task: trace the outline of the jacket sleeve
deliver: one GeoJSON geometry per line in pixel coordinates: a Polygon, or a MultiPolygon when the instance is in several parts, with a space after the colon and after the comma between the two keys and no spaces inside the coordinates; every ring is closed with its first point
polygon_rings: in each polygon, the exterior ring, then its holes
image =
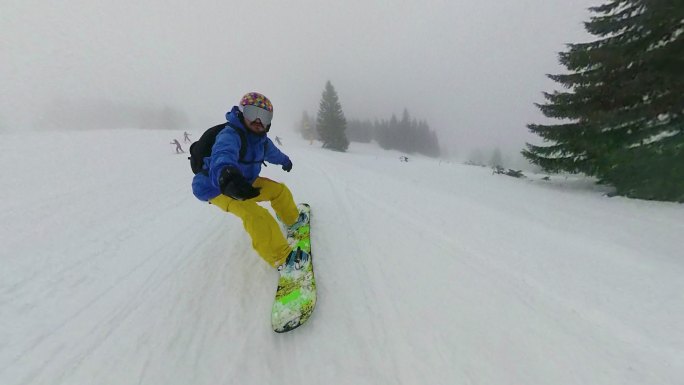
{"type": "Polygon", "coordinates": [[[274,164],[283,165],[289,162],[289,157],[280,151],[271,140],[271,139],[267,137],[268,145],[267,143],[265,157],[264,159],[270,163],[274,164]]]}
{"type": "Polygon", "coordinates": [[[241,140],[239,136],[233,129],[225,128],[216,136],[216,140],[212,149],[209,167],[209,174],[211,182],[214,186],[219,187],[218,181],[222,170],[227,166],[231,166],[238,167],[239,152],[241,140]]]}

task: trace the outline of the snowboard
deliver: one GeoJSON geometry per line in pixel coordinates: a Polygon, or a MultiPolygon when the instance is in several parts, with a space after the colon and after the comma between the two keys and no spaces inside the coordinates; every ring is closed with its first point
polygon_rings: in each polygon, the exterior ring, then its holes
{"type": "Polygon", "coordinates": [[[286,228],[288,242],[293,248],[285,263],[278,268],[279,280],[271,317],[273,330],[278,333],[288,332],[298,327],[307,321],[313,312],[316,301],[316,286],[313,268],[310,238],[310,220],[311,210],[308,204],[303,203],[297,206],[299,211],[299,218],[295,224],[286,228]]]}

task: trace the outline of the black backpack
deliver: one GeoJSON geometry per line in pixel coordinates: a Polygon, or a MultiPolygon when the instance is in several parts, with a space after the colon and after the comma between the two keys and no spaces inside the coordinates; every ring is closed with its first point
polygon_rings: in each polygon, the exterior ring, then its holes
{"type": "MultiPolygon", "coordinates": [[[[204,162],[204,158],[211,156],[211,152],[217,136],[226,126],[228,126],[235,130],[239,135],[241,140],[241,144],[239,152],[239,163],[251,164],[256,163],[264,163],[264,159],[254,161],[246,161],[244,159],[247,149],[247,141],[244,132],[238,128],[227,122],[212,127],[206,130],[196,142],[192,143],[189,149],[190,156],[188,158],[190,161],[191,168],[194,174],[203,173],[207,174],[207,170],[203,170],[204,162]]],[[[266,153],[267,140],[264,144],[264,154],[266,153]]]]}

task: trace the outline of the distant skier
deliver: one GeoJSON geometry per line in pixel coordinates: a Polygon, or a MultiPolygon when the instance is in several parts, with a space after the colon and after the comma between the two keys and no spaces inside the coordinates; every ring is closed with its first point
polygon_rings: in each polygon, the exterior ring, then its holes
{"type": "Polygon", "coordinates": [[[176,146],[176,150],[175,148],[176,153],[184,153],[183,148],[182,150],[181,143],[176,139],[175,139],[169,144],[175,144],[176,146]]]}
{"type": "Polygon", "coordinates": [[[192,142],[190,138],[191,133],[190,135],[188,132],[184,132],[184,143],[190,143],[192,142]]]}
{"type": "Polygon", "coordinates": [[[275,136],[275,139],[279,146],[280,144],[282,147],[282,144],[281,139],[277,136],[275,136]]]}
{"type": "Polygon", "coordinates": [[[288,156],[281,152],[267,136],[271,126],[273,107],[269,99],[259,93],[251,92],[243,96],[238,106],[234,106],[226,115],[229,126],[221,130],[217,135],[210,157],[204,158],[204,170],[194,176],[192,184],[193,194],[200,200],[209,202],[223,211],[232,213],[241,219],[245,229],[252,239],[252,246],[261,257],[272,266],[277,268],[285,262],[292,249],[286,240],[277,222],[269,212],[256,203],[269,201],[277,215],[288,227],[298,221],[299,213],[291,193],[286,185],[260,176],[261,166],[264,161],[282,166],[283,171],[291,172],[292,163],[288,156]],[[247,144],[244,158],[240,156],[241,136],[236,130],[242,131],[247,144]],[[247,160],[241,162],[240,158],[247,160]]]}

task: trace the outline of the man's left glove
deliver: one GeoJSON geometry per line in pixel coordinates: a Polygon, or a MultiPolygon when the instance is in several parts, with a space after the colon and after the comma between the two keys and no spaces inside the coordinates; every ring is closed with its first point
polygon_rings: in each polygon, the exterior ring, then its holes
{"type": "Polygon", "coordinates": [[[292,168],[293,165],[291,161],[288,159],[286,163],[282,165],[282,169],[287,172],[290,172],[292,168]]]}
{"type": "Polygon", "coordinates": [[[230,166],[228,166],[223,169],[219,178],[219,186],[223,194],[237,200],[245,200],[257,197],[261,190],[250,185],[237,168],[230,166]]]}

